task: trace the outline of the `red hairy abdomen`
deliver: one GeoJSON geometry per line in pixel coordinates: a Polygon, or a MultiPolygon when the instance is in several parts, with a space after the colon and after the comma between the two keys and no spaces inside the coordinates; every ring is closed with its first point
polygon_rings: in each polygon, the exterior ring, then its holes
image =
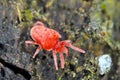
{"type": "Polygon", "coordinates": [[[55,48],[56,45],[59,41],[59,37],[56,32],[56,31],[53,30],[45,27],[36,26],[32,28],[30,33],[33,40],[39,44],[40,44],[42,48],[46,50],[50,50],[54,48],[55,48]]]}

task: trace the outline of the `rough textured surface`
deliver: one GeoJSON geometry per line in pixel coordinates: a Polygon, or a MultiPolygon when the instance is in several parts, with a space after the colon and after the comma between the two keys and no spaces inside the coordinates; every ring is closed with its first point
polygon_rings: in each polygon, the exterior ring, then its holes
{"type": "Polygon", "coordinates": [[[118,0],[77,0],[63,0],[8,0],[0,0],[0,80],[81,80],[79,79],[87,80],[102,80],[100,79],[107,80],[118,80],[120,77],[120,35],[119,37],[120,32],[120,28],[119,17],[120,11],[119,9],[120,5],[120,1],[118,0]],[[69,56],[65,58],[65,68],[60,70],[56,71],[54,67],[53,58],[51,52],[43,50],[40,51],[38,56],[34,59],[32,59],[33,52],[35,51],[37,47],[33,45],[26,47],[24,43],[25,40],[31,40],[31,38],[29,32],[34,22],[38,21],[36,20],[39,20],[43,22],[50,28],[52,28],[58,31],[62,36],[62,40],[70,39],[73,43],[75,46],[80,47],[86,50],[86,54],[80,54],[77,52],[73,50],[69,49],[69,56]],[[104,75],[103,75],[98,74],[99,70],[97,66],[97,61],[95,58],[100,55],[106,54],[106,52],[110,54],[113,62],[113,66],[111,68],[110,72],[104,75]]]}

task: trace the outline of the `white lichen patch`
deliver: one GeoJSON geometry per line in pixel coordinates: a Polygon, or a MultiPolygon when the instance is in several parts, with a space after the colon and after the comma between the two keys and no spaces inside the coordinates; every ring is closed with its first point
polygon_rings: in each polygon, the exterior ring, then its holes
{"type": "Polygon", "coordinates": [[[101,75],[105,74],[106,73],[111,69],[112,61],[110,55],[106,54],[104,55],[103,55],[99,57],[98,56],[98,61],[99,71],[101,75]]]}

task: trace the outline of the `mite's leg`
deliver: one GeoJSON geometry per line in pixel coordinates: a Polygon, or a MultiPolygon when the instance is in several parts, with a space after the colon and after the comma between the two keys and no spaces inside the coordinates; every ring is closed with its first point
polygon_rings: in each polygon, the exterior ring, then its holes
{"type": "Polygon", "coordinates": [[[64,64],[65,64],[63,53],[60,53],[60,58],[61,64],[61,68],[64,68],[64,64]]]}
{"type": "Polygon", "coordinates": [[[85,53],[85,51],[76,47],[72,45],[70,40],[65,40],[61,42],[66,46],[71,48],[79,52],[84,53],[85,53]]]}
{"type": "Polygon", "coordinates": [[[33,56],[31,57],[33,58],[37,57],[36,56],[39,52],[41,48],[40,45],[36,50],[33,56]]]}
{"type": "Polygon", "coordinates": [[[53,55],[54,63],[56,70],[58,70],[57,58],[56,53],[57,52],[53,51],[53,55]]]}
{"type": "Polygon", "coordinates": [[[37,43],[32,41],[25,41],[25,44],[32,44],[37,45],[37,43]]]}
{"type": "Polygon", "coordinates": [[[66,55],[67,57],[68,55],[68,50],[65,46],[63,49],[63,51],[66,55]]]}
{"type": "Polygon", "coordinates": [[[67,47],[69,47],[79,52],[84,53],[85,53],[85,51],[76,47],[71,44],[67,47]]]}
{"type": "MultiPolygon", "coordinates": [[[[39,46],[36,50],[33,56],[31,57],[34,58],[35,58],[37,54],[38,54],[41,48],[40,44],[39,46]]],[[[25,41],[26,46],[27,44],[31,44],[38,45],[36,42],[30,41],[25,41]]]]}

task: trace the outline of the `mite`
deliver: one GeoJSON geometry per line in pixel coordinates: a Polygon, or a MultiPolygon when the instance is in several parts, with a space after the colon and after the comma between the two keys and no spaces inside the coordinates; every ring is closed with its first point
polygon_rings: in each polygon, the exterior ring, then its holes
{"type": "Polygon", "coordinates": [[[53,60],[54,58],[54,64],[57,71],[58,69],[57,58],[56,53],[59,53],[61,65],[61,68],[64,68],[65,63],[63,53],[67,54],[65,55],[68,56],[68,49],[65,47],[69,47],[79,52],[84,53],[85,53],[85,51],[76,47],[72,45],[70,40],[66,40],[62,41],[58,40],[61,38],[61,35],[56,31],[52,29],[46,27],[42,22],[38,21],[35,23],[34,24],[30,31],[30,35],[33,40],[34,41],[25,41],[25,44],[31,44],[38,45],[38,47],[35,52],[33,56],[33,58],[35,58],[37,54],[38,54],[41,49],[48,50],[48,51],[52,50],[53,60]]]}

